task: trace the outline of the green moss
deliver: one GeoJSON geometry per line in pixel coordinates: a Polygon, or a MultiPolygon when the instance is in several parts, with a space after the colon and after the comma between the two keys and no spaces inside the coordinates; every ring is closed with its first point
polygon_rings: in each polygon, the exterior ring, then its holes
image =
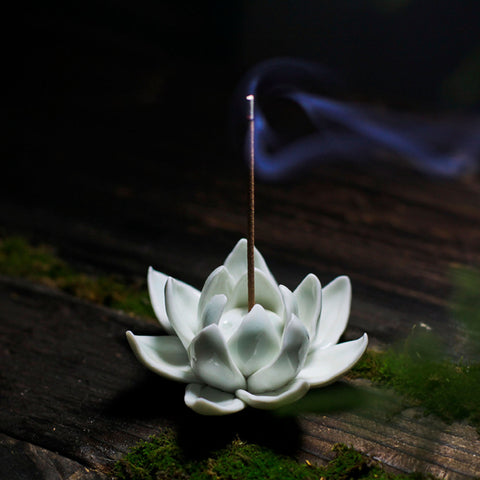
{"type": "Polygon", "coordinates": [[[236,440],[225,448],[202,460],[192,460],[185,458],[177,444],[173,432],[169,430],[158,436],[152,437],[136,446],[115,465],[114,472],[116,478],[122,480],[157,480],[161,479],[218,480],[312,480],[316,479],[331,480],[367,479],[384,480],[400,480],[430,478],[418,474],[404,475],[395,475],[384,470],[381,464],[372,460],[351,448],[344,445],[334,446],[335,458],[325,466],[315,466],[308,463],[299,464],[294,458],[279,454],[258,445],[236,440]]]}
{"type": "Polygon", "coordinates": [[[154,317],[144,284],[138,285],[127,285],[119,279],[112,276],[95,276],[82,273],[73,268],[57,256],[52,248],[43,245],[37,246],[31,246],[25,239],[18,237],[0,238],[0,274],[26,279],[56,288],[81,298],[129,313],[145,317],[154,317]]]}
{"type": "Polygon", "coordinates": [[[467,267],[459,267],[452,270],[452,282],[454,287],[451,304],[451,310],[454,317],[458,322],[461,329],[466,340],[464,347],[466,357],[478,358],[480,353],[480,270],[467,267]]]}
{"type": "Polygon", "coordinates": [[[349,374],[350,378],[367,378],[380,385],[386,385],[401,393],[407,402],[422,406],[426,413],[432,413],[447,421],[466,420],[480,429],[480,365],[478,361],[480,350],[480,271],[471,268],[457,267],[452,272],[453,293],[451,304],[451,311],[460,329],[464,339],[463,349],[464,355],[460,361],[454,361],[445,355],[446,348],[440,340],[430,331],[424,328],[414,328],[411,334],[406,340],[384,352],[368,351],[349,374]]]}
{"type": "Polygon", "coordinates": [[[467,420],[478,428],[480,424],[480,364],[469,365],[460,363],[456,363],[431,353],[429,336],[413,341],[411,336],[401,348],[391,349],[382,353],[370,351],[365,355],[349,374],[350,378],[367,378],[380,385],[385,385],[402,394],[406,403],[422,406],[427,414],[432,413],[446,421],[467,420]]]}

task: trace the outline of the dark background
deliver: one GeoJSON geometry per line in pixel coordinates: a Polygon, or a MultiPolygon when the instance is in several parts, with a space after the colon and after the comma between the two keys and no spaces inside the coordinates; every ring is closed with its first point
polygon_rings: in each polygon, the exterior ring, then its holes
{"type": "Polygon", "coordinates": [[[135,2],[98,0],[78,2],[29,2],[18,5],[15,12],[5,17],[11,28],[7,46],[8,63],[4,75],[8,81],[8,144],[13,146],[5,160],[7,171],[13,170],[16,189],[20,180],[57,177],[80,168],[94,174],[132,177],[140,164],[158,166],[173,161],[205,166],[215,162],[239,162],[235,154],[239,146],[229,143],[228,118],[231,98],[235,87],[244,73],[259,61],[278,56],[291,56],[315,60],[331,68],[342,80],[344,91],[352,98],[406,110],[446,112],[459,111],[478,112],[480,97],[480,4],[477,0],[453,0],[275,1],[168,1],[140,0],[135,2]]]}

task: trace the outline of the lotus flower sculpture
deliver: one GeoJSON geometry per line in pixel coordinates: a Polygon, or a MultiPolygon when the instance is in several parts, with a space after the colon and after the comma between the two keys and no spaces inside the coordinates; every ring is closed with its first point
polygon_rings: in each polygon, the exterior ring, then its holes
{"type": "Polygon", "coordinates": [[[155,373],[174,380],[187,383],[184,403],[196,412],[205,415],[223,415],[237,412],[248,406],[264,409],[274,408],[299,400],[311,388],[331,383],[356,363],[367,347],[368,339],[366,334],[356,340],[337,344],[347,324],[351,300],[351,285],[348,277],[340,276],[323,288],[315,275],[309,274],[293,292],[276,282],[261,254],[255,248],[255,306],[248,312],[247,285],[247,240],[241,239],[222,265],[214,270],[207,279],[201,292],[191,286],[150,268],[148,274],[148,285],[153,309],[161,324],[170,336],[137,336],[128,330],[127,338],[138,360],[155,373]]]}

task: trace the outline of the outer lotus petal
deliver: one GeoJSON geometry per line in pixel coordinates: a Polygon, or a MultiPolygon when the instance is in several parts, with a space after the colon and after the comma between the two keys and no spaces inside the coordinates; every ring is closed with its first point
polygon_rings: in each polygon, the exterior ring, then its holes
{"type": "Polygon", "coordinates": [[[352,367],[360,358],[366,349],[368,342],[368,337],[366,333],[363,336],[356,340],[342,343],[325,348],[318,348],[309,354],[303,368],[298,375],[298,378],[305,380],[309,383],[311,387],[315,387],[330,383],[352,367]]]}
{"type": "MultiPolygon", "coordinates": [[[[283,316],[284,305],[280,291],[276,283],[273,283],[265,273],[255,267],[255,303],[260,304],[266,309],[270,310],[276,313],[280,316],[283,316]]],[[[226,310],[241,307],[246,307],[248,304],[248,275],[246,271],[239,279],[233,290],[226,307],[226,310]]]]}
{"type": "Polygon", "coordinates": [[[168,276],[149,267],[147,277],[149,294],[152,306],[156,316],[162,326],[168,333],[172,333],[173,329],[170,324],[165,308],[165,286],[168,276]]]}
{"type": "Polygon", "coordinates": [[[204,310],[212,297],[219,294],[223,294],[229,297],[234,285],[234,281],[228,271],[224,266],[220,266],[213,271],[208,277],[202,289],[198,305],[198,317],[200,318],[203,314],[204,310]]]}
{"type": "Polygon", "coordinates": [[[248,376],[263,366],[270,363],[272,359],[276,357],[280,349],[280,337],[266,313],[262,305],[256,304],[248,314],[244,318],[239,327],[229,340],[228,347],[233,359],[243,375],[248,376]]]}
{"type": "Polygon", "coordinates": [[[200,320],[200,324],[202,328],[211,324],[218,324],[219,321],[224,309],[227,302],[227,298],[225,294],[220,294],[212,297],[208,304],[205,307],[203,311],[202,316],[200,320]]]}
{"type": "Polygon", "coordinates": [[[289,383],[303,366],[308,351],[309,341],[308,333],[302,322],[296,317],[292,315],[292,319],[287,325],[285,329],[280,353],[272,363],[262,368],[250,376],[247,381],[248,391],[255,393],[265,392],[277,389],[289,383]]]}
{"type": "Polygon", "coordinates": [[[169,277],[165,286],[165,303],[166,311],[172,327],[185,348],[187,349],[192,340],[201,327],[200,321],[197,317],[197,310],[200,293],[188,285],[169,277]]]}
{"type": "Polygon", "coordinates": [[[138,360],[151,370],[158,374],[173,380],[188,382],[196,381],[196,377],[191,368],[187,354],[183,346],[177,337],[169,336],[135,336],[131,331],[127,331],[126,334],[128,341],[138,360]]]}
{"type": "Polygon", "coordinates": [[[299,317],[307,329],[311,338],[314,338],[315,332],[322,308],[322,290],[320,282],[314,274],[308,274],[305,278],[294,291],[293,294],[297,301],[298,307],[299,317]]]}
{"type": "MultiPolygon", "coordinates": [[[[247,239],[241,239],[236,245],[232,251],[225,260],[224,265],[235,280],[238,281],[243,274],[247,271],[247,239]]],[[[276,281],[269,269],[263,257],[255,247],[254,252],[254,267],[262,271],[269,279],[272,283],[276,285],[276,281]]]]}
{"type": "Polygon", "coordinates": [[[218,390],[214,388],[199,384],[189,384],[186,389],[184,400],[187,406],[189,407],[199,414],[208,415],[224,415],[238,412],[244,408],[245,406],[244,402],[230,393],[218,390]]]}
{"type": "Polygon", "coordinates": [[[194,373],[206,384],[228,392],[233,392],[240,388],[245,388],[246,384],[244,377],[233,361],[228,350],[225,340],[216,324],[212,324],[201,331],[193,340],[190,346],[189,355],[194,373]]]}
{"type": "Polygon", "coordinates": [[[286,323],[291,317],[294,313],[297,317],[299,316],[298,305],[297,300],[292,292],[288,288],[283,285],[279,285],[279,289],[281,293],[283,299],[284,305],[284,314],[283,318],[286,323]]]}
{"type": "Polygon", "coordinates": [[[301,380],[296,380],[288,385],[276,390],[257,395],[251,393],[242,389],[235,391],[238,398],[247,404],[253,407],[263,409],[273,409],[296,401],[303,397],[309,390],[309,386],[308,382],[301,380]]]}
{"type": "Polygon", "coordinates": [[[350,312],[351,300],[351,286],[350,279],[346,276],[340,276],[323,288],[322,292],[323,302],[322,309],[315,339],[312,343],[314,347],[325,347],[336,344],[346,328],[350,312]]]}

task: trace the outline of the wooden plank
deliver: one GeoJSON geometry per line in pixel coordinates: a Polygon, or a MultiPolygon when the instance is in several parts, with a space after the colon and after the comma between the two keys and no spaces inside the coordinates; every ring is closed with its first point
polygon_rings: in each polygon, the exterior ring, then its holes
{"type": "Polygon", "coordinates": [[[313,455],[331,442],[337,442],[350,444],[367,455],[401,472],[421,471],[430,473],[441,478],[463,478],[478,477],[480,473],[480,438],[474,428],[460,425],[447,425],[432,417],[423,417],[420,411],[412,409],[387,418],[376,415],[373,419],[351,413],[345,413],[338,415],[307,417],[302,420],[302,426],[305,432],[304,447],[313,455]]]}
{"type": "MultiPolygon", "coordinates": [[[[454,265],[480,266],[480,192],[478,179],[470,181],[435,181],[396,169],[388,173],[369,175],[365,171],[327,168],[295,183],[276,185],[261,183],[257,186],[257,243],[279,281],[293,289],[308,272],[315,272],[325,285],[338,274],[348,274],[352,279],[354,292],[351,324],[361,330],[367,330],[384,343],[407,335],[414,324],[427,323],[450,342],[454,351],[461,343],[448,318],[447,308],[451,289],[451,270],[454,265]]],[[[156,166],[138,165],[138,177],[122,178],[120,186],[112,179],[76,176],[66,179],[62,185],[32,186],[32,198],[12,196],[0,203],[0,222],[7,228],[56,245],[61,254],[93,271],[113,272],[144,279],[148,264],[200,288],[208,274],[221,263],[236,241],[245,234],[246,189],[243,181],[245,172],[239,167],[214,167],[215,176],[200,167],[185,169],[174,163],[160,172],[156,166]],[[65,190],[77,191],[75,197],[69,196],[65,190]]]]}
{"type": "Polygon", "coordinates": [[[67,458],[45,449],[29,443],[17,440],[0,433],[0,462],[2,478],[10,480],[40,480],[44,479],[53,480],[106,480],[110,477],[97,471],[93,470],[67,458]]]}
{"type": "Polygon", "coordinates": [[[414,418],[407,411],[397,418],[371,418],[352,413],[301,417],[299,424],[293,418],[281,418],[250,409],[240,414],[222,418],[203,417],[192,413],[183,405],[183,385],[167,381],[146,371],[134,358],[124,339],[124,331],[130,327],[137,333],[159,332],[158,328],[131,317],[98,307],[46,288],[2,278],[0,282],[0,319],[2,326],[1,348],[2,354],[2,395],[0,401],[0,422],[4,448],[34,464],[33,468],[54,468],[77,469],[83,474],[86,468],[100,477],[107,473],[116,459],[139,440],[169,425],[177,429],[181,443],[187,452],[193,454],[223,445],[237,435],[319,462],[332,457],[331,448],[335,442],[345,442],[399,470],[419,469],[452,479],[463,479],[480,474],[476,460],[480,455],[480,443],[477,433],[470,427],[462,425],[446,426],[429,418],[414,418]]]}
{"type": "MultiPolygon", "coordinates": [[[[150,374],[136,362],[123,337],[127,328],[139,333],[154,329],[133,318],[81,302],[70,297],[21,282],[0,280],[0,307],[2,362],[1,431],[12,441],[26,442],[17,449],[39,448],[103,474],[120,455],[139,440],[170,424],[180,432],[182,444],[188,451],[220,445],[236,434],[279,448],[308,459],[319,462],[330,458],[333,442],[346,442],[400,470],[419,468],[452,479],[478,476],[479,434],[465,425],[447,426],[429,419],[408,417],[408,411],[393,420],[348,414],[303,417],[297,422],[250,411],[218,421],[193,415],[183,404],[183,387],[150,374]],[[216,434],[205,441],[206,430],[216,434]]],[[[352,277],[354,295],[347,339],[368,331],[371,345],[391,343],[406,336],[414,324],[427,323],[449,343],[452,354],[462,356],[462,335],[448,314],[451,285],[450,270],[456,264],[480,267],[480,178],[461,181],[436,181],[394,168],[375,173],[355,168],[328,167],[289,184],[257,184],[257,243],[278,281],[292,288],[311,270],[325,283],[341,273],[352,277]]],[[[115,273],[143,280],[149,265],[201,288],[208,274],[221,263],[238,238],[245,235],[246,175],[241,166],[170,161],[135,163],[135,175],[116,174],[77,167],[74,174],[50,177],[39,168],[24,179],[22,191],[14,182],[0,190],[0,223],[6,232],[18,232],[55,246],[61,255],[78,266],[94,273],[115,273]]]]}
{"type": "Polygon", "coordinates": [[[13,438],[33,444],[73,460],[88,468],[101,469],[109,465],[139,440],[155,432],[164,423],[161,410],[146,421],[141,419],[142,413],[155,402],[153,398],[144,399],[146,385],[152,385],[151,395],[157,395],[164,384],[134,361],[124,338],[125,330],[131,327],[141,329],[138,321],[45,289],[1,280],[2,366],[2,390],[0,416],[2,432],[13,438]],[[128,398],[138,388],[138,397],[128,398]]]}

